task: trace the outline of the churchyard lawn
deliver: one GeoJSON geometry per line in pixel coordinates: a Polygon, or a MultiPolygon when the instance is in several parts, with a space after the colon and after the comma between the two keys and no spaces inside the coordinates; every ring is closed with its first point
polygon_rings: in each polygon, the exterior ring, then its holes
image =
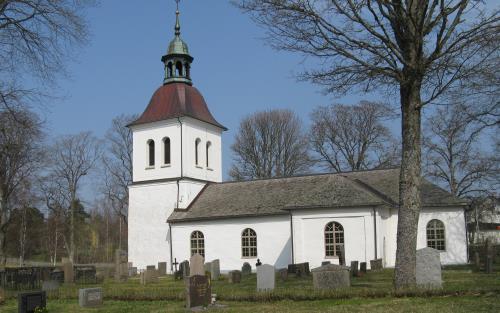
{"type": "MultiPolygon", "coordinates": [[[[212,293],[216,293],[219,303],[227,305],[226,309],[218,309],[217,312],[339,312],[440,312],[500,312],[500,275],[497,270],[495,274],[486,274],[473,271],[468,267],[456,267],[443,270],[444,285],[442,290],[426,291],[410,290],[402,294],[396,294],[392,289],[392,270],[388,269],[378,272],[368,272],[366,276],[353,279],[351,289],[332,291],[317,291],[312,288],[312,277],[298,278],[291,277],[284,283],[277,277],[276,288],[273,292],[256,292],[256,274],[242,278],[242,282],[238,284],[230,284],[224,279],[212,283],[212,293]]],[[[138,279],[133,278],[123,283],[117,283],[110,279],[101,284],[104,291],[104,306],[93,309],[83,309],[78,306],[78,288],[90,288],[94,285],[84,285],[62,286],[58,292],[48,294],[48,312],[185,312],[184,284],[169,277],[160,278],[160,282],[144,286],[140,285],[138,279]]],[[[0,312],[17,312],[17,305],[15,299],[10,299],[4,306],[0,306],[0,312]]]]}

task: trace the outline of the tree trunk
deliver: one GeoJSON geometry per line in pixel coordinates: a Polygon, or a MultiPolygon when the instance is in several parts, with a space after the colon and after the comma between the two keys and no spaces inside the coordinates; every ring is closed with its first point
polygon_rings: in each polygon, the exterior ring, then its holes
{"type": "Polygon", "coordinates": [[[416,285],[416,250],[418,223],[421,205],[420,192],[421,158],[421,143],[420,139],[421,133],[421,113],[420,84],[416,82],[401,85],[400,90],[402,117],[402,134],[403,146],[400,175],[399,194],[400,194],[398,220],[397,235],[397,245],[394,283],[397,289],[412,287],[416,285]]]}
{"type": "Polygon", "coordinates": [[[75,242],[74,234],[75,232],[75,228],[74,219],[76,203],[75,196],[72,196],[72,199],[70,207],[70,239],[69,254],[69,258],[72,263],[74,263],[75,242]]]}
{"type": "Polygon", "coordinates": [[[0,267],[5,267],[6,263],[6,254],[5,250],[6,238],[6,227],[8,218],[7,207],[7,200],[5,196],[6,194],[2,188],[0,188],[0,267]]]}

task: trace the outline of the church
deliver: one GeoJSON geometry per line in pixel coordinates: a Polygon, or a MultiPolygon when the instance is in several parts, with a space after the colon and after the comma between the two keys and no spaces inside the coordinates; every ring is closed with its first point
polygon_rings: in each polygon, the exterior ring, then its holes
{"type": "MultiPolygon", "coordinates": [[[[189,260],[191,254],[200,253],[208,261],[219,258],[222,271],[240,269],[244,261],[254,266],[257,260],[281,269],[292,263],[309,262],[312,269],[327,260],[335,264],[348,264],[352,261],[368,262],[373,259],[382,259],[384,267],[391,267],[395,264],[399,193],[399,169],[385,169],[354,172],[318,174],[237,182],[222,182],[222,133],[227,129],[215,119],[202,95],[193,85],[190,71],[193,58],[180,35],[179,11],[176,11],[175,37],[170,43],[166,54],[161,58],[165,73],[163,84],[154,93],[142,115],[128,126],[133,134],[133,181],[129,187],[129,217],[128,228],[129,262],[140,269],[162,262],[167,262],[171,273],[175,261],[189,260]]],[[[418,226],[418,248],[431,247],[439,250],[442,264],[459,264],[468,262],[464,208],[466,203],[424,179],[421,187],[422,210],[418,226]]]]}

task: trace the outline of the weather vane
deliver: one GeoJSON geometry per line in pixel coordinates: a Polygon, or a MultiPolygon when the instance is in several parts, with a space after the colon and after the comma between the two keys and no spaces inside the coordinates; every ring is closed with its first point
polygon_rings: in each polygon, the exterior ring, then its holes
{"type": "Polygon", "coordinates": [[[177,12],[179,9],[179,4],[180,0],[175,0],[177,8],[177,12]]]}

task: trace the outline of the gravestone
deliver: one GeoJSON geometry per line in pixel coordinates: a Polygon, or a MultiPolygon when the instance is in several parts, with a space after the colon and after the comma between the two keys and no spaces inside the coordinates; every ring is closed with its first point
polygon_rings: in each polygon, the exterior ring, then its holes
{"type": "Polygon", "coordinates": [[[129,267],[128,269],[128,273],[129,277],[134,277],[136,276],[138,271],[137,267],[129,267]]]}
{"type": "Polygon", "coordinates": [[[358,261],[351,261],[351,273],[352,277],[357,277],[359,276],[358,271],[358,261]]]}
{"type": "MultiPolygon", "coordinates": [[[[64,282],[67,283],[73,283],[74,281],[74,267],[72,262],[67,259],[63,264],[64,278],[64,282]]],[[[65,257],[64,259],[66,259],[65,257]]]]}
{"type": "Polygon", "coordinates": [[[441,267],[440,258],[440,252],[437,250],[432,248],[426,247],[427,248],[420,249],[416,251],[416,280],[417,286],[427,288],[440,288],[442,285],[441,267]]]}
{"type": "Polygon", "coordinates": [[[53,280],[49,280],[47,281],[43,281],[42,284],[42,291],[51,292],[49,291],[54,291],[58,290],[60,286],[60,282],[58,281],[53,280]]]}
{"type": "Polygon", "coordinates": [[[480,268],[480,256],[478,251],[476,251],[478,250],[474,251],[474,264],[477,270],[481,269],[480,268]]]}
{"type": "Polygon", "coordinates": [[[166,275],[167,267],[167,262],[158,262],[158,268],[159,276],[164,276],[166,275]]]}
{"type": "Polygon", "coordinates": [[[36,308],[46,308],[46,291],[39,291],[37,292],[27,292],[18,294],[18,313],[33,313],[36,308]]]}
{"type": "Polygon", "coordinates": [[[215,281],[219,280],[220,272],[220,263],[219,259],[217,259],[210,262],[211,267],[210,269],[211,275],[211,279],[215,281]]]}
{"type": "Polygon", "coordinates": [[[186,278],[186,286],[187,308],[189,309],[195,307],[206,306],[210,304],[211,298],[211,287],[209,281],[207,277],[203,275],[194,275],[186,278]]]}
{"type": "Polygon", "coordinates": [[[157,283],[158,281],[158,272],[159,271],[155,270],[148,269],[142,272],[141,271],[140,280],[140,284],[145,285],[152,283],[157,283]]]}
{"type": "Polygon", "coordinates": [[[296,264],[289,264],[287,269],[289,274],[295,274],[296,272],[296,264]]]}
{"type": "Polygon", "coordinates": [[[351,284],[351,280],[349,267],[338,265],[333,264],[329,264],[316,268],[311,271],[313,275],[313,284],[314,288],[319,289],[329,289],[348,288],[351,284]]]}
{"type": "Polygon", "coordinates": [[[204,270],[205,274],[208,273],[212,274],[211,273],[211,262],[208,262],[204,264],[204,270]]]}
{"type": "Polygon", "coordinates": [[[367,270],[367,263],[365,262],[361,262],[360,265],[360,269],[359,273],[362,275],[366,274],[367,270]]]}
{"type": "Polygon", "coordinates": [[[148,265],[146,268],[146,270],[156,270],[156,266],[154,265],[148,265]]]}
{"type": "Polygon", "coordinates": [[[96,283],[96,267],[94,266],[76,266],[74,267],[75,271],[74,276],[76,281],[79,283],[88,284],[92,283],[96,283]]]}
{"type": "Polygon", "coordinates": [[[234,270],[229,272],[228,279],[229,283],[240,283],[241,281],[242,272],[238,270],[234,270]]]}
{"type": "Polygon", "coordinates": [[[278,271],[280,279],[281,279],[282,282],[287,281],[288,277],[288,270],[287,268],[283,268],[278,271]]]}
{"type": "Polygon", "coordinates": [[[261,259],[257,259],[256,266],[256,267],[262,265],[261,261],[259,260],[261,259]]]}
{"type": "Polygon", "coordinates": [[[5,292],[3,288],[1,286],[0,289],[0,305],[2,305],[5,301],[5,292]]]}
{"type": "Polygon", "coordinates": [[[190,275],[190,266],[189,261],[186,260],[180,263],[180,271],[182,276],[181,276],[182,278],[189,277],[190,275]]]}
{"type": "Polygon", "coordinates": [[[87,288],[85,289],[79,289],[79,306],[82,307],[97,307],[102,305],[103,303],[103,295],[102,288],[87,288]]]}
{"type": "Polygon", "coordinates": [[[310,272],[309,267],[309,263],[307,262],[303,263],[301,263],[295,264],[295,273],[297,277],[308,276],[309,276],[310,272]]]}
{"type": "Polygon", "coordinates": [[[493,272],[493,256],[488,254],[486,257],[485,268],[485,272],[488,274],[492,274],[493,272]]]}
{"type": "Polygon", "coordinates": [[[274,290],[275,286],[275,270],[274,266],[268,264],[264,264],[257,267],[257,290],[259,291],[274,290]]]}
{"type": "Polygon", "coordinates": [[[115,252],[115,281],[120,282],[122,282],[127,281],[128,277],[128,257],[127,252],[123,250],[117,249],[115,252]]]}
{"type": "Polygon", "coordinates": [[[194,254],[190,259],[189,266],[190,264],[190,276],[201,275],[201,276],[205,275],[204,262],[204,257],[199,254],[194,254]]]}
{"type": "Polygon", "coordinates": [[[383,268],[382,263],[382,259],[376,259],[374,260],[370,260],[370,262],[371,270],[374,271],[382,270],[383,268]]]}
{"type": "Polygon", "coordinates": [[[321,263],[321,266],[327,265],[332,263],[329,261],[324,261],[321,263]]]}
{"type": "Polygon", "coordinates": [[[252,271],[251,266],[248,262],[245,262],[243,265],[241,270],[242,274],[243,275],[247,275],[251,274],[252,271]]]}
{"type": "Polygon", "coordinates": [[[51,272],[49,276],[50,278],[50,280],[54,280],[60,282],[60,283],[64,283],[64,271],[63,271],[56,269],[55,270],[51,272]]]}

